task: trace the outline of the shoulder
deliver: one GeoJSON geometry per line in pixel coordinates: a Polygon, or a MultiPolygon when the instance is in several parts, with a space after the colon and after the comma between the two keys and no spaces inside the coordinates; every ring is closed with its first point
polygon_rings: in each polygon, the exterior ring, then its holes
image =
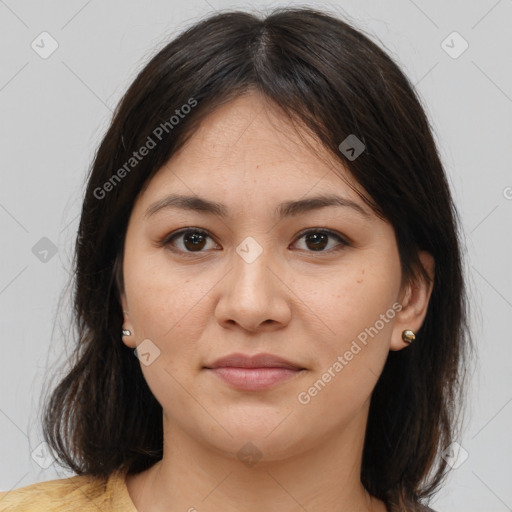
{"type": "Polygon", "coordinates": [[[114,475],[109,478],[102,478],[86,475],[80,475],[67,478],[48,481],[33,484],[10,491],[0,493],[0,512],[64,512],[78,509],[82,512],[92,512],[112,510],[112,497],[109,491],[109,482],[118,477],[114,475]]]}

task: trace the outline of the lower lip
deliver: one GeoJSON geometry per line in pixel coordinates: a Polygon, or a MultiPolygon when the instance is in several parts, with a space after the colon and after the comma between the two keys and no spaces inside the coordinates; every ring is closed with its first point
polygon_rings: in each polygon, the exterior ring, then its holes
{"type": "Polygon", "coordinates": [[[229,384],[237,388],[247,390],[260,390],[269,388],[276,384],[290,379],[303,372],[300,370],[296,370],[285,368],[249,368],[227,367],[222,367],[209,369],[209,370],[229,384]]]}

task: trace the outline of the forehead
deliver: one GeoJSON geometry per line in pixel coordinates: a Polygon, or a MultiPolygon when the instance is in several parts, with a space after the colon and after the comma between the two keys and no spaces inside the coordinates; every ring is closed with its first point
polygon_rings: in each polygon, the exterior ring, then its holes
{"type": "Polygon", "coordinates": [[[299,161],[309,164],[314,163],[316,167],[320,159],[332,160],[326,149],[302,127],[297,129],[280,109],[262,94],[253,91],[222,105],[206,117],[186,145],[174,157],[175,162],[179,157],[179,153],[186,152],[188,157],[201,158],[212,158],[232,161],[254,163],[279,163],[299,161]]]}
{"type": "Polygon", "coordinates": [[[364,193],[353,177],[333,155],[306,130],[292,124],[288,118],[264,96],[256,92],[251,92],[219,107],[205,118],[183,147],[154,175],[146,190],[146,203],[172,189],[183,193],[220,198],[225,202],[238,193],[245,196],[261,194],[269,201],[273,198],[287,196],[291,199],[306,196],[308,192],[327,193],[340,192],[353,200],[359,196],[348,184],[364,193]]]}

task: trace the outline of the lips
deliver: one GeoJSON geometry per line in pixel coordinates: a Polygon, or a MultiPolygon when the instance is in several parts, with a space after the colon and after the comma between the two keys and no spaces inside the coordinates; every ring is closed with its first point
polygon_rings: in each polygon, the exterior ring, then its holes
{"type": "Polygon", "coordinates": [[[223,357],[204,367],[210,369],[231,367],[232,368],[281,368],[293,370],[301,370],[306,369],[300,365],[276,355],[264,353],[258,354],[252,356],[240,353],[234,353],[227,356],[223,357]]]}
{"type": "Polygon", "coordinates": [[[219,359],[204,368],[210,373],[220,379],[234,389],[241,391],[263,391],[272,389],[279,384],[283,384],[305,373],[306,369],[300,365],[276,355],[268,354],[259,354],[251,356],[239,353],[236,353],[219,359]]]}

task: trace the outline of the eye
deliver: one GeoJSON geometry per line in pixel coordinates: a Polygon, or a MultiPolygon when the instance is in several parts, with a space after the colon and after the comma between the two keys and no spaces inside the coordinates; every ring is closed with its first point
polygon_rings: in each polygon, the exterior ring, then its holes
{"type": "Polygon", "coordinates": [[[174,241],[178,239],[178,251],[187,253],[196,252],[205,252],[201,250],[207,246],[206,240],[210,237],[209,233],[201,229],[193,228],[186,228],[175,233],[163,240],[162,245],[168,246],[169,245],[174,245],[174,241]]]}
{"type": "MultiPolygon", "coordinates": [[[[208,239],[214,241],[207,231],[197,228],[186,228],[172,234],[164,239],[161,243],[162,246],[172,246],[171,250],[187,254],[205,252],[203,249],[208,249],[208,239]]],[[[323,228],[313,228],[299,233],[297,240],[304,239],[306,250],[310,252],[323,252],[338,251],[349,245],[349,242],[336,232],[323,228]],[[338,244],[332,248],[325,250],[329,243],[329,238],[338,240],[338,244]]]]}
{"type": "Polygon", "coordinates": [[[306,248],[313,252],[326,252],[337,251],[342,249],[349,244],[341,235],[333,231],[322,228],[316,228],[314,229],[309,229],[299,234],[298,240],[303,238],[306,245],[306,248]],[[329,238],[334,238],[340,241],[338,245],[326,251],[324,249],[328,245],[329,238]]]}

